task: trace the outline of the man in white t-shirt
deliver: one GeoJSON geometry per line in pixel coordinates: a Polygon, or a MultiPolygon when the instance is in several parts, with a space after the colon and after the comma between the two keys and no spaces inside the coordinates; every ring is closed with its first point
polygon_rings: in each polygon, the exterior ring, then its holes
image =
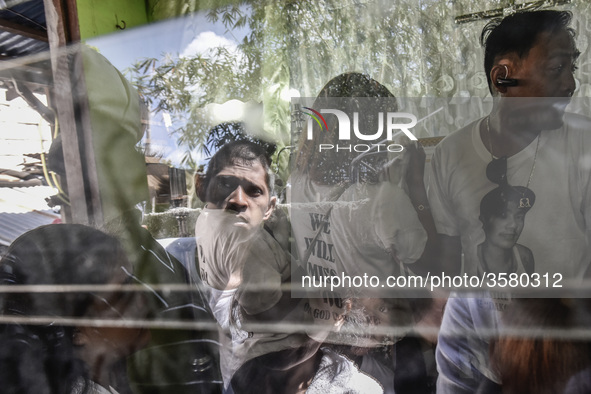
{"type": "Polygon", "coordinates": [[[266,332],[250,330],[248,324],[304,323],[303,299],[292,299],[289,291],[285,291],[282,285],[288,283],[291,276],[290,258],[270,232],[263,227],[264,221],[270,218],[275,207],[276,199],[272,194],[272,182],[267,155],[261,146],[251,142],[232,142],[222,147],[211,159],[206,173],[196,179],[198,196],[207,203],[196,223],[197,257],[201,281],[208,287],[210,306],[222,330],[221,368],[225,386],[227,386],[234,371],[246,360],[267,353],[300,346],[308,340],[306,335],[271,328],[266,332]]]}
{"type": "MultiPolygon", "coordinates": [[[[535,264],[534,271],[542,276],[548,272],[551,282],[560,277],[565,281],[582,276],[589,264],[589,231],[591,190],[589,165],[585,150],[591,142],[589,119],[575,115],[563,115],[575,88],[574,63],[579,54],[575,46],[573,29],[569,28],[571,13],[555,11],[535,11],[518,13],[489,23],[484,29],[481,40],[485,48],[485,69],[494,101],[492,114],[450,135],[437,147],[433,157],[429,193],[431,207],[438,231],[441,235],[443,266],[446,273],[477,273],[479,264],[476,247],[484,241],[484,233],[479,216],[479,205],[483,196],[502,182],[531,189],[535,195],[535,206],[531,205],[519,243],[532,250],[535,264]],[[506,169],[498,165],[506,159],[506,169]]],[[[489,338],[496,333],[500,322],[500,305],[492,298],[468,298],[464,297],[449,298],[439,337],[437,356],[439,374],[438,393],[474,393],[483,381],[502,383],[489,364],[489,338]]],[[[515,230],[510,224],[499,236],[513,237],[515,230]]],[[[528,204],[524,195],[523,204],[528,204]]]]}

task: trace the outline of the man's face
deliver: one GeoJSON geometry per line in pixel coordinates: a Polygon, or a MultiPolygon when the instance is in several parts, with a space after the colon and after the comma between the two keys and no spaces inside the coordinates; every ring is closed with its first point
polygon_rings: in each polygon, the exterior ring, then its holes
{"type": "Polygon", "coordinates": [[[579,53],[574,46],[574,40],[568,32],[563,30],[556,33],[541,33],[535,44],[524,58],[520,59],[514,54],[497,61],[501,66],[497,68],[496,78],[501,77],[509,70],[509,77],[517,79],[517,86],[497,88],[505,100],[504,122],[516,129],[526,129],[532,127],[539,130],[551,130],[562,126],[564,113],[576,86],[573,74],[575,67],[575,62],[579,53]]]}
{"type": "Polygon", "coordinates": [[[518,79],[518,86],[507,88],[504,97],[560,97],[571,98],[576,86],[573,75],[575,68],[575,62],[579,53],[575,47],[573,37],[566,31],[562,30],[556,33],[543,32],[539,35],[535,45],[531,49],[526,57],[514,61],[511,68],[510,78],[518,79]]]}
{"type": "Polygon", "coordinates": [[[249,162],[237,162],[224,168],[210,181],[207,191],[207,207],[213,209],[222,209],[234,212],[239,220],[237,225],[249,228],[260,226],[264,220],[268,219],[274,209],[276,198],[271,196],[266,180],[267,176],[265,169],[258,160],[249,162]]]}

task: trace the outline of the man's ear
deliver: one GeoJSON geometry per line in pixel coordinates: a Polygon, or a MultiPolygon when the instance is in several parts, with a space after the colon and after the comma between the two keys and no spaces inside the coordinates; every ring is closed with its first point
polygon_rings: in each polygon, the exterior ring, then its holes
{"type": "Polygon", "coordinates": [[[201,201],[205,203],[206,201],[206,195],[208,183],[204,174],[202,174],[196,173],[194,178],[195,190],[197,196],[201,201]]]}
{"type": "Polygon", "coordinates": [[[490,74],[492,84],[497,92],[504,95],[507,91],[508,87],[513,86],[510,81],[515,81],[512,76],[515,70],[513,62],[509,59],[501,59],[496,65],[492,67],[490,74]]]}
{"type": "Polygon", "coordinates": [[[271,216],[274,210],[275,210],[277,199],[275,196],[272,196],[269,201],[269,203],[266,211],[265,212],[263,219],[264,221],[268,220],[271,216]]]}

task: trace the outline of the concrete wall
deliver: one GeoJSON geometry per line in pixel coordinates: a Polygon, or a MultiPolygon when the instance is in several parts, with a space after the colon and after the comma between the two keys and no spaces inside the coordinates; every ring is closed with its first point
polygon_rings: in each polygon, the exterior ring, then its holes
{"type": "Polygon", "coordinates": [[[119,31],[116,25],[124,26],[124,20],[126,28],[130,28],[146,24],[149,20],[146,9],[146,4],[144,0],[77,0],[77,8],[79,20],[81,38],[82,40],[119,31]]]}

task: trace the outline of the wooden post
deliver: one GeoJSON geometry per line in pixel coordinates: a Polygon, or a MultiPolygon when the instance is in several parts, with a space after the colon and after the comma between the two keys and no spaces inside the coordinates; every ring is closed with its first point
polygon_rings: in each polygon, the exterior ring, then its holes
{"type": "Polygon", "coordinates": [[[78,45],[67,45],[80,36],[76,17],[75,0],[44,0],[47,28],[54,85],[53,95],[62,142],[71,215],[72,222],[99,226],[103,226],[103,217],[93,144],[92,133],[81,54],[78,45]]]}

